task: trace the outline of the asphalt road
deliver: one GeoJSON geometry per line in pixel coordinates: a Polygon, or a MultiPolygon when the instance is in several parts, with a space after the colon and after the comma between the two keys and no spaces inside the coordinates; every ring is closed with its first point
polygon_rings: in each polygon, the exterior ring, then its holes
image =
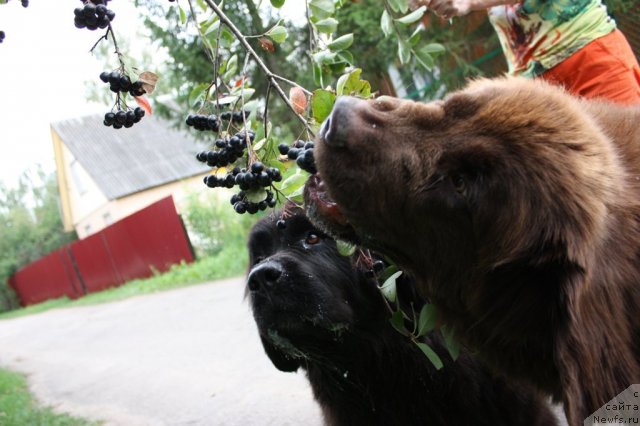
{"type": "Polygon", "coordinates": [[[0,321],[0,366],[27,374],[31,390],[42,403],[53,406],[56,410],[103,421],[108,425],[140,426],[153,425],[298,425],[313,426],[322,424],[320,411],[303,374],[282,373],[274,368],[264,353],[247,303],[243,299],[243,279],[236,278],[100,305],[59,309],[21,318],[0,321]]]}

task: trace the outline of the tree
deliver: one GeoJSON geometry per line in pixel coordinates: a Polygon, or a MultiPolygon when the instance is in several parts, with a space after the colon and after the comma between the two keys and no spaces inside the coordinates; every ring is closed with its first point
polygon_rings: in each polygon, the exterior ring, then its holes
{"type": "Polygon", "coordinates": [[[47,175],[39,168],[33,173],[24,172],[15,188],[7,188],[4,184],[0,185],[0,312],[16,307],[16,300],[7,284],[7,279],[21,267],[76,239],[75,232],[64,232],[60,211],[57,186],[55,175],[47,175]]]}

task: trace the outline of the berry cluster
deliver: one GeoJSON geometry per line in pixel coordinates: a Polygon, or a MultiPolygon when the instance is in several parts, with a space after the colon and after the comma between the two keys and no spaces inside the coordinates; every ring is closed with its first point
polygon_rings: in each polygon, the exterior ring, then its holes
{"type": "Polygon", "coordinates": [[[119,129],[123,127],[128,128],[132,127],[134,124],[139,122],[145,114],[145,111],[139,107],[134,108],[126,111],[120,110],[116,112],[109,112],[105,114],[103,124],[108,127],[111,126],[115,129],[119,129]]]}
{"type": "Polygon", "coordinates": [[[291,146],[283,143],[278,146],[278,150],[281,155],[286,155],[289,159],[296,160],[297,165],[302,169],[312,174],[318,173],[317,172],[314,159],[314,142],[298,140],[291,146]]]}
{"type": "Polygon", "coordinates": [[[253,202],[247,199],[245,191],[241,191],[237,194],[235,194],[231,197],[230,201],[233,206],[235,211],[240,214],[244,214],[245,212],[250,214],[254,214],[260,211],[264,211],[269,207],[274,208],[277,202],[272,191],[266,191],[267,194],[265,199],[259,202],[253,202]]]}
{"type": "Polygon", "coordinates": [[[276,203],[273,192],[265,189],[268,188],[274,182],[279,182],[283,179],[280,171],[276,168],[267,168],[261,162],[257,161],[251,164],[250,170],[234,167],[234,169],[223,177],[219,177],[214,175],[207,175],[204,179],[204,183],[211,188],[232,188],[237,185],[240,189],[240,192],[232,196],[230,201],[236,212],[241,214],[245,213],[254,214],[269,207],[275,207],[276,203]],[[257,190],[264,189],[266,190],[266,196],[262,201],[255,202],[248,199],[248,192],[257,190]]]}
{"type": "Polygon", "coordinates": [[[226,121],[230,121],[233,123],[239,124],[243,123],[246,118],[250,113],[249,111],[239,111],[231,112],[233,111],[229,111],[222,113],[220,116],[221,119],[226,121]]]}
{"type": "Polygon", "coordinates": [[[0,30],[0,43],[2,43],[5,38],[5,32],[0,30]]]}
{"type": "Polygon", "coordinates": [[[215,141],[215,146],[220,149],[199,152],[196,156],[197,160],[202,162],[206,162],[209,167],[225,167],[230,164],[232,164],[242,156],[246,147],[246,138],[247,136],[252,143],[255,138],[255,133],[250,131],[247,135],[242,131],[231,137],[220,138],[215,141]]]}
{"type": "Polygon", "coordinates": [[[132,96],[142,96],[145,92],[142,86],[142,82],[140,81],[132,82],[129,76],[116,71],[109,72],[105,71],[100,74],[100,78],[104,83],[108,83],[110,86],[110,90],[115,93],[123,92],[127,92],[132,96]]]}
{"type": "Polygon", "coordinates": [[[282,178],[280,171],[276,168],[266,168],[261,162],[257,161],[251,165],[250,171],[240,170],[235,176],[235,182],[242,191],[269,187],[274,182],[280,182],[282,178]]]}
{"type": "Polygon", "coordinates": [[[186,125],[200,131],[204,131],[211,130],[217,133],[220,129],[220,121],[216,115],[189,114],[186,120],[186,125]]]}
{"type": "Polygon", "coordinates": [[[115,13],[111,10],[107,8],[106,4],[108,0],[90,0],[85,3],[83,7],[79,7],[74,10],[74,23],[77,28],[86,28],[90,30],[103,29],[107,28],[111,22],[115,17],[115,13]]]}

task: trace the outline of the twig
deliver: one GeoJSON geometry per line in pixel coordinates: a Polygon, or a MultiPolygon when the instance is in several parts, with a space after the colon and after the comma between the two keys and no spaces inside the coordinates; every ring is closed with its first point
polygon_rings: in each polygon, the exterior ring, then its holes
{"type": "Polygon", "coordinates": [[[268,82],[265,99],[265,108],[263,116],[264,129],[265,137],[268,137],[267,133],[268,131],[268,109],[269,101],[271,90],[272,87],[271,82],[268,82]]]}
{"type": "Polygon", "coordinates": [[[203,44],[205,45],[205,53],[215,69],[215,61],[212,55],[210,46],[207,44],[205,36],[202,32],[197,22],[195,11],[192,4],[192,0],[187,0],[191,14],[191,18],[203,44]]]}
{"type": "Polygon", "coordinates": [[[89,53],[93,53],[93,52],[102,40],[106,40],[108,39],[109,29],[108,27],[107,30],[104,35],[101,36],[92,47],[89,52],[89,53]]]}
{"type": "Polygon", "coordinates": [[[122,57],[124,57],[123,56],[119,49],[111,23],[109,23],[107,33],[106,32],[105,37],[109,34],[110,34],[112,39],[115,51],[116,54],[120,63],[120,67],[123,72],[125,71],[126,67],[122,57]]]}
{"type": "Polygon", "coordinates": [[[218,16],[223,24],[224,23],[235,36],[247,52],[253,58],[268,80],[280,97],[302,123],[310,134],[314,135],[313,131],[303,116],[295,112],[295,110],[288,97],[284,92],[278,83],[276,75],[270,70],[255,51],[249,44],[244,36],[218,6],[211,0],[204,0],[208,6],[212,8],[218,16]]]}
{"type": "Polygon", "coordinates": [[[274,78],[282,81],[292,86],[299,87],[303,92],[309,96],[313,95],[311,94],[313,93],[301,86],[297,83],[278,75],[274,74],[273,75],[274,78]]]}

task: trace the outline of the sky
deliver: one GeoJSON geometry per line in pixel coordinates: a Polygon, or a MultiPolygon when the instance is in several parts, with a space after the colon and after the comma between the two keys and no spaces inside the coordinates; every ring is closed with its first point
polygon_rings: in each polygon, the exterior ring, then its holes
{"type": "MultiPolygon", "coordinates": [[[[79,0],[31,0],[28,8],[22,8],[19,0],[11,0],[8,4],[0,5],[0,29],[6,33],[6,38],[0,45],[0,181],[12,187],[23,172],[40,164],[46,172],[55,170],[50,128],[50,122],[108,110],[111,106],[94,104],[87,101],[85,81],[97,79],[105,61],[90,54],[89,50],[104,32],[75,29],[73,21],[73,9],[81,5],[79,0]]],[[[116,35],[133,36],[137,25],[137,12],[130,1],[117,0],[109,4],[116,14],[113,24],[116,35]]],[[[114,54],[109,63],[115,69],[117,60],[114,54]]]]}
{"type": "MultiPolygon", "coordinates": [[[[104,59],[90,54],[89,50],[104,32],[75,28],[73,21],[73,9],[82,5],[79,0],[31,0],[28,8],[23,8],[18,0],[11,0],[8,4],[0,5],[0,29],[6,33],[6,38],[0,45],[0,182],[10,187],[16,184],[20,175],[28,169],[34,170],[40,164],[45,171],[52,172],[55,167],[49,123],[65,119],[109,110],[111,105],[96,104],[88,101],[85,82],[92,80],[99,82],[98,76],[104,69],[104,59]]],[[[131,0],[116,0],[109,3],[109,7],[116,13],[113,25],[117,38],[135,40],[136,31],[144,25],[131,0]]],[[[297,0],[288,0],[286,15],[301,13],[304,2],[297,0]]],[[[117,58],[113,54],[109,59],[109,70],[117,67],[117,58]]],[[[169,8],[176,4],[164,0],[169,8]]],[[[145,69],[154,70],[153,63],[145,69]]]]}

